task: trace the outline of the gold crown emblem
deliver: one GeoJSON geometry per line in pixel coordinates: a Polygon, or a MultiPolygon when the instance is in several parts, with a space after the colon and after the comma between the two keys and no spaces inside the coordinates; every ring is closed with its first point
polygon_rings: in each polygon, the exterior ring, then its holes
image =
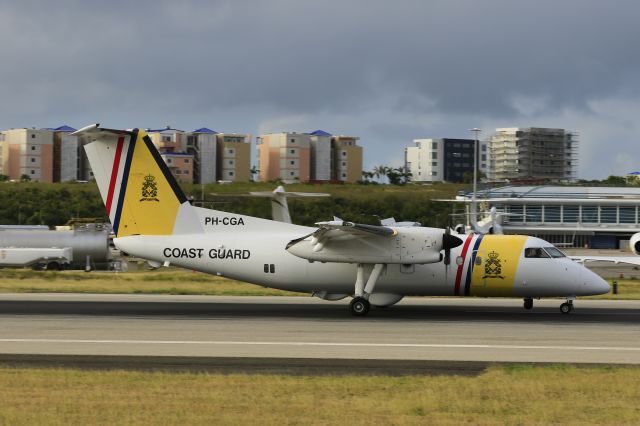
{"type": "Polygon", "coordinates": [[[499,255],[499,254],[493,251],[489,253],[488,252],[488,257],[493,260],[498,259],[499,255]]]}

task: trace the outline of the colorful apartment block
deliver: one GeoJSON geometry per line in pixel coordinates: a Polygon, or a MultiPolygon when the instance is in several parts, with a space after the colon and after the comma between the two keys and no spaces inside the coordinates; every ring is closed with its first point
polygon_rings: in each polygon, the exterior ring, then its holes
{"type": "Polygon", "coordinates": [[[53,182],[53,131],[45,129],[38,130],[22,128],[23,129],[13,129],[2,131],[0,137],[2,148],[2,174],[8,175],[10,180],[18,180],[23,176],[28,176],[30,180],[42,182],[53,182]]]}
{"type": "Polygon", "coordinates": [[[258,166],[261,181],[268,181],[281,180],[286,183],[301,182],[308,182],[311,178],[310,170],[311,140],[310,134],[305,133],[283,132],[262,135],[257,138],[258,162],[258,166]]]}
{"type": "Polygon", "coordinates": [[[353,136],[333,135],[321,130],[308,133],[298,133],[286,132],[261,135],[257,138],[258,160],[258,167],[260,171],[260,180],[269,181],[279,179],[286,183],[291,182],[325,181],[354,182],[361,180],[363,159],[363,150],[357,143],[358,138],[353,136]]]}
{"type": "Polygon", "coordinates": [[[250,165],[251,157],[251,134],[217,133],[217,173],[219,181],[251,181],[250,165]]]}

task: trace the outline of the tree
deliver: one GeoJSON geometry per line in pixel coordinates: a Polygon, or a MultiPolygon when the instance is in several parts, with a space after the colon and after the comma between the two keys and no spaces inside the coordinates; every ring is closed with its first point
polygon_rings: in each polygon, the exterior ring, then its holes
{"type": "MultiPolygon", "coordinates": [[[[463,174],[462,183],[472,183],[473,181],[473,171],[465,171],[463,174]]],[[[486,178],[486,176],[484,172],[478,170],[477,173],[477,181],[481,181],[482,179],[486,178]]]]}
{"type": "Polygon", "coordinates": [[[260,170],[256,168],[256,167],[254,164],[250,170],[251,178],[252,181],[257,181],[257,175],[259,174],[260,170]]]}
{"type": "Polygon", "coordinates": [[[610,185],[624,186],[627,182],[625,178],[620,176],[615,176],[611,175],[606,179],[602,181],[602,183],[610,185]]]}
{"type": "Polygon", "coordinates": [[[26,174],[22,174],[20,177],[20,182],[30,182],[31,180],[30,176],[26,174]]]}
{"type": "Polygon", "coordinates": [[[403,166],[404,167],[391,168],[387,168],[386,175],[389,180],[389,183],[393,185],[405,185],[409,181],[412,174],[407,168],[403,166]]]}
{"type": "Polygon", "coordinates": [[[388,175],[387,174],[389,170],[389,167],[383,165],[379,165],[374,167],[373,172],[374,175],[378,181],[378,183],[383,183],[383,178],[388,175]],[[382,182],[381,180],[382,177],[382,182]]]}
{"type": "Polygon", "coordinates": [[[368,183],[370,183],[370,178],[371,180],[374,176],[374,172],[364,171],[362,173],[363,178],[363,182],[368,183]]]}
{"type": "Polygon", "coordinates": [[[9,180],[9,176],[4,174],[0,174],[0,182],[5,182],[9,180]]]}

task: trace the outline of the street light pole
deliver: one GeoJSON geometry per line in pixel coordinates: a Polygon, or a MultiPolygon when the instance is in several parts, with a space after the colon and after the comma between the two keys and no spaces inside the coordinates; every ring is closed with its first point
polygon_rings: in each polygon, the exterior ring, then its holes
{"type": "Polygon", "coordinates": [[[478,157],[478,135],[482,130],[478,128],[473,128],[468,130],[474,133],[474,151],[473,176],[473,182],[472,205],[471,218],[472,224],[475,228],[477,219],[476,215],[477,211],[476,206],[477,179],[478,157]]]}

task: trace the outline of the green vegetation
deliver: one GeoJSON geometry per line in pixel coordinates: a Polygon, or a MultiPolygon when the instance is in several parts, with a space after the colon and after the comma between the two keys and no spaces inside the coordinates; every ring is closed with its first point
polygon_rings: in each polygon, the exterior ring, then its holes
{"type": "Polygon", "coordinates": [[[0,368],[0,424],[23,425],[95,424],[270,424],[359,424],[364,425],[417,424],[640,424],[640,409],[637,404],[640,399],[640,367],[579,368],[567,366],[493,367],[479,377],[441,376],[388,377],[384,376],[309,376],[197,374],[119,371],[91,371],[43,369],[0,368]]]}
{"type": "Polygon", "coordinates": [[[212,275],[183,270],[162,268],[156,271],[130,272],[125,273],[103,272],[93,272],[89,273],[72,271],[57,272],[49,271],[16,270],[6,269],[0,270],[0,292],[25,293],[85,293],[108,294],[161,294],[184,295],[237,295],[242,296],[265,295],[283,295],[294,296],[303,294],[267,288],[212,275]]]}
{"type": "MultiPolygon", "coordinates": [[[[628,279],[615,279],[618,283],[618,294],[613,294],[612,291],[604,295],[587,297],[589,299],[600,299],[623,300],[640,300],[640,280],[628,279]]],[[[613,280],[608,280],[611,286],[613,280]]]]}
{"type": "MultiPolygon", "coordinates": [[[[290,208],[295,224],[311,225],[317,221],[330,219],[334,215],[350,220],[366,223],[377,223],[379,217],[394,217],[398,220],[418,221],[427,226],[445,226],[448,222],[448,215],[451,211],[451,205],[431,200],[452,197],[464,186],[453,184],[436,184],[428,186],[414,185],[381,185],[372,184],[293,184],[285,186],[288,191],[321,192],[331,193],[333,197],[317,199],[290,199],[290,208]]],[[[0,191],[0,224],[42,224],[51,226],[64,224],[73,218],[95,218],[106,222],[108,218],[95,183],[48,184],[29,182],[3,182],[0,191]]],[[[235,194],[245,194],[251,191],[273,191],[276,183],[260,183],[246,182],[223,185],[212,184],[203,186],[190,184],[182,185],[186,194],[193,197],[198,206],[204,193],[205,207],[266,218],[271,216],[270,202],[263,198],[234,197],[235,194]]]]}

